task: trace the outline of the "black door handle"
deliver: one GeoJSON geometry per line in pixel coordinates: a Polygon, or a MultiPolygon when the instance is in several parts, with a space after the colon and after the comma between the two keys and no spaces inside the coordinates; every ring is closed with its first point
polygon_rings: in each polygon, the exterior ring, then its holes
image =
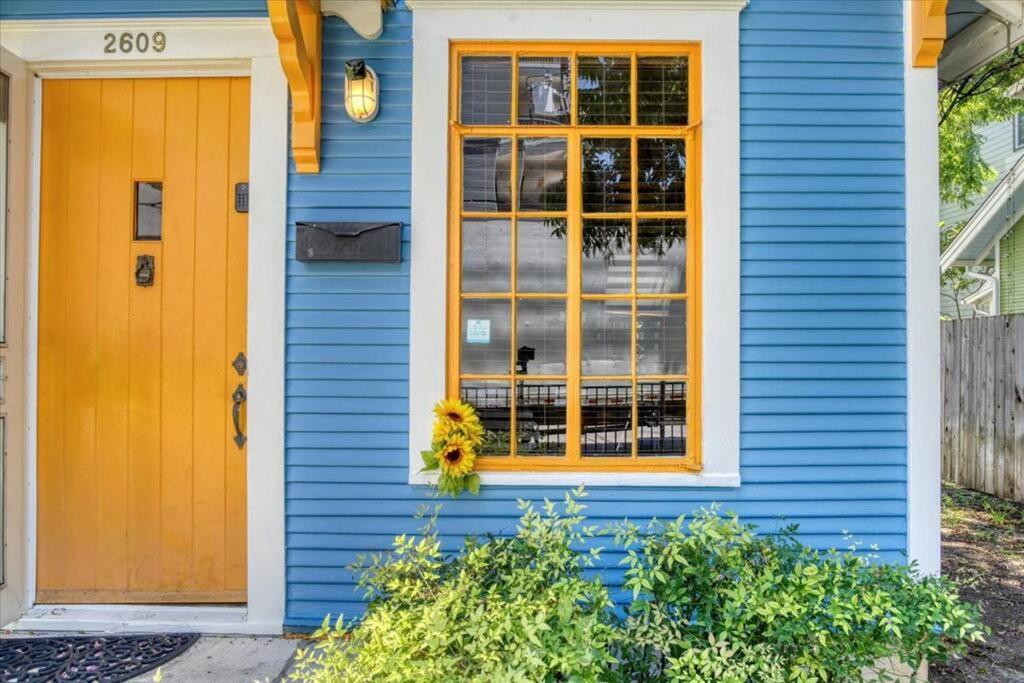
{"type": "Polygon", "coordinates": [[[234,441],[238,448],[242,448],[247,440],[241,429],[240,420],[240,412],[242,404],[246,402],[247,398],[246,390],[243,385],[239,384],[232,395],[233,404],[232,411],[232,415],[235,432],[234,441]]]}

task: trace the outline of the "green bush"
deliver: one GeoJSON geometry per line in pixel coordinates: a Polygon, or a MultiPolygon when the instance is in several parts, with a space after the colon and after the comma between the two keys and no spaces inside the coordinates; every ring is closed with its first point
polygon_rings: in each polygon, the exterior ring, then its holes
{"type": "Polygon", "coordinates": [[[313,646],[300,651],[293,680],[314,681],[833,681],[860,680],[862,668],[890,655],[916,667],[922,661],[943,659],[983,636],[975,608],[960,602],[952,585],[943,579],[919,577],[913,567],[872,562],[858,553],[814,552],[795,541],[795,527],[774,536],[757,536],[752,527],[712,510],[701,511],[690,521],[655,522],[642,529],[626,521],[614,528],[615,542],[626,551],[626,587],[634,593],[634,603],[617,612],[599,578],[584,576],[600,551],[581,548],[592,544],[596,529],[584,525],[581,488],[558,506],[546,501],[543,515],[522,501],[523,514],[515,537],[470,539],[454,558],[442,553],[433,518],[421,538],[397,537],[392,551],[359,563],[360,583],[370,598],[365,618],[352,627],[325,621],[313,646]]]}
{"type": "Polygon", "coordinates": [[[937,661],[963,649],[965,643],[983,638],[976,608],[960,601],[951,583],[941,578],[920,577],[913,566],[874,562],[852,551],[820,553],[797,543],[793,526],[774,536],[756,536],[753,526],[741,524],[735,516],[722,518],[713,510],[703,510],[687,523],[682,517],[669,523],[653,522],[645,530],[627,522],[618,527],[617,542],[627,550],[625,585],[635,596],[623,627],[625,645],[618,673],[622,680],[755,681],[859,681],[862,670],[891,655],[916,670],[924,660],[937,661]]]}
{"type": "Polygon", "coordinates": [[[598,554],[574,551],[594,529],[582,527],[582,489],[574,496],[567,495],[561,511],[548,501],[543,516],[527,503],[521,503],[523,513],[515,537],[470,540],[455,558],[444,557],[433,523],[420,539],[397,537],[392,552],[360,564],[360,582],[370,600],[364,619],[349,631],[340,622],[331,627],[326,620],[316,636],[323,640],[299,654],[295,680],[309,681],[489,681],[600,680],[612,661],[610,654],[616,635],[609,594],[598,579],[584,579],[583,572],[598,554]]]}

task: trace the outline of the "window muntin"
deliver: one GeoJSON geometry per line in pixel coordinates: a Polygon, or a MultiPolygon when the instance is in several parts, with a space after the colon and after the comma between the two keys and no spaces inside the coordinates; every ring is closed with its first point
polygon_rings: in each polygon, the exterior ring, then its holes
{"type": "Polygon", "coordinates": [[[451,191],[449,235],[449,267],[447,393],[476,405],[488,434],[479,469],[688,471],[700,469],[699,418],[699,262],[687,256],[699,251],[698,213],[699,47],[692,44],[462,44],[453,45],[451,191]]]}

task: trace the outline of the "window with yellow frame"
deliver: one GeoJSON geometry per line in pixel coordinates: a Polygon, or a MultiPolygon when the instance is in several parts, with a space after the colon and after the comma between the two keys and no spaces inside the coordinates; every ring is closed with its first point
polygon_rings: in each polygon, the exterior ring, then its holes
{"type": "Polygon", "coordinates": [[[700,470],[700,222],[699,218],[700,45],[672,43],[480,43],[453,43],[451,55],[447,359],[447,394],[474,404],[488,433],[477,466],[482,470],[691,471],[700,470]]]}

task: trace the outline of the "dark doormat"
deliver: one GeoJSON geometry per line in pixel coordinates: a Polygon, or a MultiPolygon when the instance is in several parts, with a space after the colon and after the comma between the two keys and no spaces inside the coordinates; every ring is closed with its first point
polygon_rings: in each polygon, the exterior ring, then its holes
{"type": "Polygon", "coordinates": [[[149,635],[48,637],[42,638],[0,638],[0,683],[87,682],[118,683],[153,670],[184,652],[198,640],[199,634],[159,634],[149,635]]]}

